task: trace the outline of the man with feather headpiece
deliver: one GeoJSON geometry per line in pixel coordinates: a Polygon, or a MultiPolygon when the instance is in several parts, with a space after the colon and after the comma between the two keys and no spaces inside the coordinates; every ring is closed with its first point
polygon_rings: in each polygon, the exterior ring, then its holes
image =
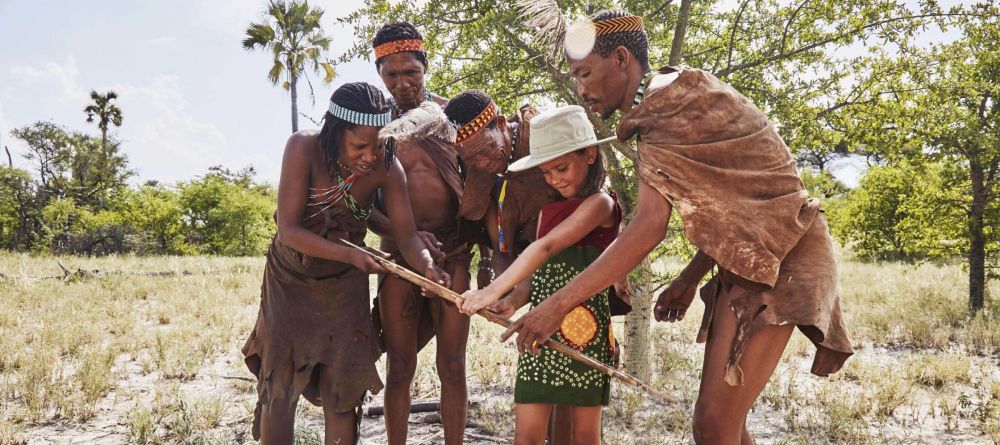
{"type": "MultiPolygon", "coordinates": [[[[833,242],[818,202],[807,195],[789,150],[765,115],[746,98],[708,72],[686,67],[665,67],[652,72],[648,60],[648,42],[642,18],[622,11],[601,11],[566,30],[564,47],[561,30],[550,28],[577,84],[579,96],[591,110],[606,119],[622,111],[616,134],[623,143],[635,138],[638,144],[638,203],[632,220],[611,247],[583,273],[519,320],[504,335],[505,340],[518,331],[517,348],[536,353],[539,344],[557,330],[566,312],[633,269],[664,238],[673,208],[680,212],[688,239],[699,249],[694,259],[660,296],[653,312],[657,322],[682,320],[703,277],[717,265],[717,272],[700,291],[707,308],[696,340],[707,343],[701,385],[694,412],[695,443],[753,443],[745,424],[747,414],[774,371],[796,325],[817,347],[811,372],[823,376],[838,371],[853,352],[841,317],[833,242]]],[[[539,24],[558,21],[561,14],[551,0],[521,0],[539,24]]]]}

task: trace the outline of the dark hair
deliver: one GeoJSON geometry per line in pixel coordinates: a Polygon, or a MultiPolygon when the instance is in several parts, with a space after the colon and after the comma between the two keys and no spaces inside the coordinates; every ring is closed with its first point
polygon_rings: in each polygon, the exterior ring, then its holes
{"type": "MultiPolygon", "coordinates": [[[[412,24],[404,22],[385,25],[378,30],[372,44],[374,48],[386,43],[402,40],[407,40],[416,39],[423,40],[422,36],[416,28],[412,24]]],[[[407,51],[414,55],[423,65],[427,66],[427,58],[425,52],[413,51],[407,51]]],[[[376,60],[376,67],[380,67],[382,61],[376,60]]]]}
{"type": "MultiPolygon", "coordinates": [[[[379,114],[389,112],[389,106],[380,90],[370,84],[364,82],[346,83],[335,90],[331,97],[331,101],[344,108],[361,113],[370,114],[379,114]]],[[[337,161],[345,130],[357,128],[359,125],[343,120],[333,115],[328,111],[324,116],[324,123],[318,136],[318,140],[321,148],[324,152],[326,163],[331,172],[337,172],[337,161]]]]}
{"type": "MultiPolygon", "coordinates": [[[[458,126],[463,126],[474,119],[485,110],[492,100],[485,92],[477,89],[463,91],[463,92],[450,99],[445,107],[444,111],[449,120],[458,126]]],[[[496,117],[487,126],[486,128],[493,128],[496,124],[496,117]]]]}
{"type": "MultiPolygon", "coordinates": [[[[594,164],[589,166],[586,180],[584,186],[579,193],[582,196],[586,197],[602,191],[604,188],[606,176],[606,170],[603,159],[603,155],[599,147],[595,147],[596,155],[594,164]]],[[[584,155],[584,149],[576,152],[579,155],[584,155]]]]}
{"type": "MultiPolygon", "coordinates": [[[[596,37],[594,47],[592,51],[598,53],[602,58],[607,58],[613,50],[620,46],[625,47],[637,60],[643,69],[648,71],[650,68],[648,57],[648,39],[646,33],[642,31],[629,31],[627,32],[616,32],[596,37]]],[[[615,10],[605,10],[597,13],[591,17],[592,22],[597,22],[617,18],[625,17],[634,15],[627,12],[615,10]]]]}

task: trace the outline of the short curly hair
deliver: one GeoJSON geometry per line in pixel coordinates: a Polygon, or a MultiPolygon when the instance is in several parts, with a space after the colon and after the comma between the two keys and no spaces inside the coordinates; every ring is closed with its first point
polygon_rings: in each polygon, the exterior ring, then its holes
{"type": "MultiPolygon", "coordinates": [[[[385,43],[403,40],[409,40],[414,39],[423,40],[422,36],[415,26],[406,22],[400,22],[396,23],[388,24],[379,29],[372,43],[373,47],[377,47],[385,43]]],[[[425,66],[428,64],[426,53],[422,51],[408,51],[412,54],[425,66]]],[[[376,67],[380,67],[381,64],[380,60],[376,60],[376,67]]]]}
{"type": "MultiPolygon", "coordinates": [[[[462,92],[451,99],[447,104],[444,111],[450,121],[458,126],[462,126],[468,123],[481,114],[493,100],[483,91],[476,89],[470,89],[462,92]]],[[[496,118],[495,117],[485,128],[490,128],[496,125],[496,118]]]]}
{"type": "MultiPolygon", "coordinates": [[[[648,56],[648,37],[644,31],[628,31],[624,32],[616,32],[596,37],[595,43],[592,52],[595,52],[603,58],[607,58],[613,50],[620,46],[624,47],[635,57],[644,70],[649,70],[650,66],[648,56]]],[[[627,12],[618,10],[605,10],[597,13],[590,17],[592,22],[598,22],[616,18],[626,17],[634,15],[627,12]]]]}

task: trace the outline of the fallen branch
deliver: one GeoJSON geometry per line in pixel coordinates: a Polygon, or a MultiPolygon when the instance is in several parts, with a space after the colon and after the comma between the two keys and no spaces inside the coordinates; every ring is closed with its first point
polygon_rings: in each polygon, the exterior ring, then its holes
{"type": "Polygon", "coordinates": [[[466,432],[464,437],[480,440],[488,441],[496,443],[510,443],[510,441],[497,437],[479,434],[474,433],[466,432]]]}

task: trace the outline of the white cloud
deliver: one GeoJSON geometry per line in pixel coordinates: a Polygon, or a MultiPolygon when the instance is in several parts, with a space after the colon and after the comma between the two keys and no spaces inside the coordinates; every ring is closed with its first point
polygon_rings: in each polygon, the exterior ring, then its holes
{"type": "Polygon", "coordinates": [[[66,62],[62,64],[52,61],[47,62],[40,67],[22,66],[12,66],[10,72],[13,80],[22,82],[24,86],[50,89],[47,93],[56,95],[60,105],[81,104],[86,102],[89,94],[78,84],[77,79],[79,72],[74,55],[68,55],[66,62]]]}
{"type": "Polygon", "coordinates": [[[226,138],[215,124],[197,119],[188,112],[179,77],[170,75],[160,75],[153,78],[149,83],[140,85],[122,84],[111,86],[119,95],[120,106],[123,110],[124,122],[120,135],[124,142],[123,146],[133,165],[139,169],[141,179],[177,180],[186,179],[205,172],[208,167],[223,162],[222,149],[226,143],[226,138]]]}
{"type": "MultiPolygon", "coordinates": [[[[188,109],[188,102],[184,95],[180,78],[174,75],[159,75],[139,83],[124,83],[97,87],[99,91],[114,90],[119,94],[118,105],[123,111],[123,127],[114,130],[123,141],[123,150],[138,173],[139,180],[154,179],[169,181],[187,179],[205,172],[209,166],[224,163],[222,152],[227,139],[214,123],[196,118],[188,109]]],[[[14,125],[22,125],[41,119],[51,119],[72,129],[96,132],[94,127],[85,127],[83,123],[83,109],[89,101],[89,90],[82,87],[79,81],[80,72],[72,55],[63,63],[50,61],[37,66],[13,66],[10,71],[12,83],[11,99],[4,102],[14,105],[21,115],[11,115],[21,124],[14,124],[0,113],[0,129],[8,133],[4,135],[4,144],[10,144],[12,151],[22,151],[19,143],[8,135],[14,125]]]]}

